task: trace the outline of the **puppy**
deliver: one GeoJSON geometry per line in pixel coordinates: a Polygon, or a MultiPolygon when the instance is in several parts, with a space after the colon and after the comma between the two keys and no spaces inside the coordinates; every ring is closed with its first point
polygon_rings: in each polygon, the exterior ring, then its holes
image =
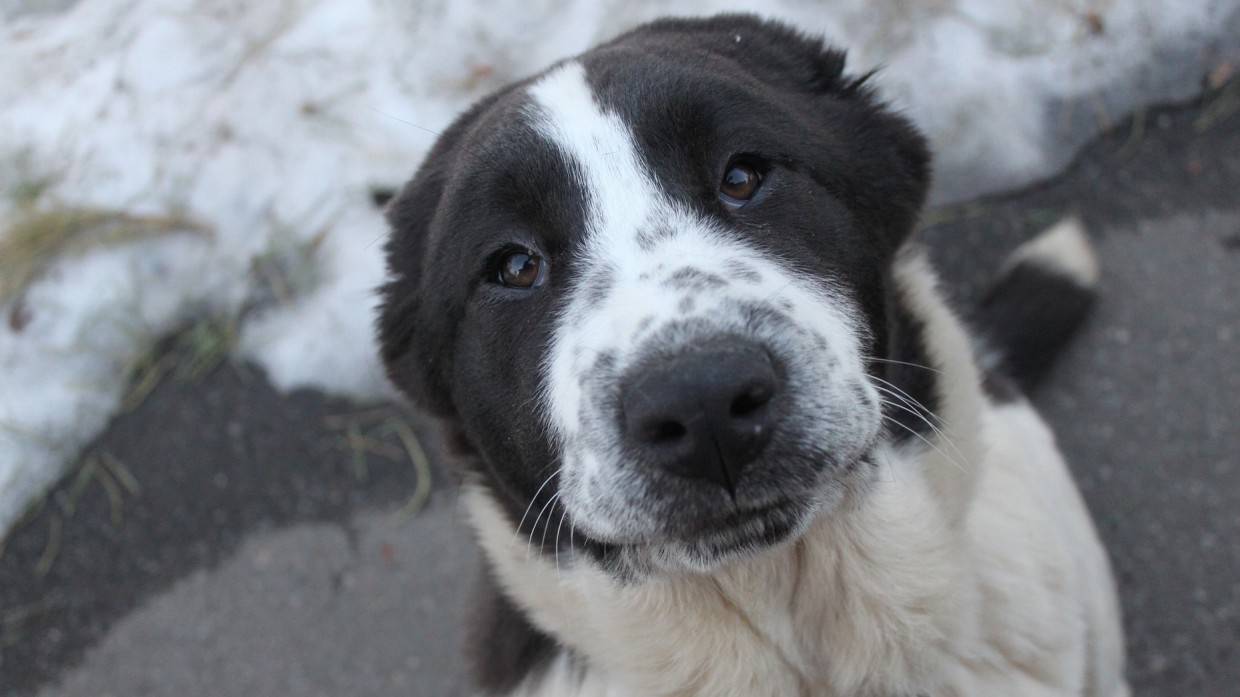
{"type": "Polygon", "coordinates": [[[844,55],[781,25],[744,15],[651,23],[483,99],[449,128],[390,207],[389,280],[383,288],[379,330],[385,364],[395,385],[447,423],[466,449],[463,501],[489,564],[474,637],[476,675],[484,694],[543,696],[1126,696],[1119,614],[1108,562],[1050,431],[1015,386],[1032,382],[1085,314],[1093,295],[1097,269],[1079,223],[1066,221],[1016,252],[981,309],[975,338],[945,303],[924,253],[908,240],[927,189],[930,156],[918,130],[879,101],[862,78],[844,74],[844,55]]]}

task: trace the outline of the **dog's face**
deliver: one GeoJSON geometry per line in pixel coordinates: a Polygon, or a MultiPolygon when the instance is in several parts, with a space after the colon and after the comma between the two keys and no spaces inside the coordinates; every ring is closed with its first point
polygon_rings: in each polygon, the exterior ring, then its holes
{"type": "Polygon", "coordinates": [[[906,122],[882,109],[859,82],[842,78],[843,56],[781,27],[744,16],[651,24],[479,103],[448,130],[389,211],[393,230],[380,327],[385,361],[396,384],[458,428],[479,455],[476,474],[508,512],[521,534],[551,539],[649,565],[706,568],[732,555],[786,539],[872,471],[868,458],[881,432],[881,401],[867,378],[869,357],[883,354],[887,335],[887,274],[894,250],[909,230],[927,185],[927,154],[922,140],[906,122]]]}

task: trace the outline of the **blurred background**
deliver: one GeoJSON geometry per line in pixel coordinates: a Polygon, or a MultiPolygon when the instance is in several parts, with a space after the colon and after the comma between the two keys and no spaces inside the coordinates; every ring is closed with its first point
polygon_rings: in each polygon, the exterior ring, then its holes
{"type": "Polygon", "coordinates": [[[1115,562],[1126,614],[1132,679],[1139,695],[1235,695],[1240,679],[1240,79],[1240,0],[950,0],[718,1],[460,0],[0,0],[0,696],[13,695],[465,695],[458,646],[478,560],[454,504],[453,479],[432,423],[400,403],[382,377],[370,328],[385,232],[380,205],[413,171],[453,115],[487,92],[657,16],[747,10],[781,18],[850,50],[851,71],[883,67],[875,84],[928,133],[936,156],[936,184],[921,229],[964,312],[1006,251],[1069,211],[1083,215],[1100,250],[1103,299],[1093,320],[1036,400],[1056,429],[1115,562]]]}

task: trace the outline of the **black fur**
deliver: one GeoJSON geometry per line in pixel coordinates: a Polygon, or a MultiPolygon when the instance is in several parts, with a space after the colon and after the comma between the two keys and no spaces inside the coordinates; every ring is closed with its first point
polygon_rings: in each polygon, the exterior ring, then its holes
{"type": "Polygon", "coordinates": [[[500,695],[510,692],[529,676],[545,670],[560,649],[552,639],[534,627],[524,615],[498,589],[490,573],[484,572],[468,640],[469,655],[475,681],[485,694],[500,695]]]}
{"type": "MultiPolygon", "coordinates": [[[[1096,300],[1096,289],[1084,285],[1053,268],[1032,259],[1018,263],[995,282],[983,299],[977,311],[977,326],[992,348],[997,350],[1000,360],[999,371],[1027,393],[1038,386],[1056,359],[1083,323],[1096,300]]],[[[1011,390],[998,390],[1004,377],[993,377],[988,380],[992,396],[1011,395],[1011,390]]]]}
{"type": "Polygon", "coordinates": [[[888,316],[887,347],[879,349],[878,356],[888,358],[871,361],[870,372],[879,379],[878,386],[886,403],[884,411],[887,418],[889,436],[898,441],[925,438],[934,430],[932,426],[939,426],[937,414],[940,406],[937,376],[925,347],[924,330],[919,321],[910,315],[900,298],[892,298],[888,305],[891,309],[888,316]]]}

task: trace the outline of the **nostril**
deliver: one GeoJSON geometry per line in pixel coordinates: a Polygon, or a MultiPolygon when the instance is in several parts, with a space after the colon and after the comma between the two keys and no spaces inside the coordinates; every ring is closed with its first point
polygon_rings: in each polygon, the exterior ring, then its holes
{"type": "Polygon", "coordinates": [[[678,440],[684,436],[687,432],[685,427],[681,422],[670,420],[665,420],[652,423],[645,428],[646,441],[654,445],[660,445],[669,444],[678,440]]]}
{"type": "Polygon", "coordinates": [[[773,396],[774,389],[768,384],[760,383],[751,386],[734,399],[730,406],[730,415],[734,418],[742,418],[752,415],[770,402],[773,396]]]}
{"type": "Polygon", "coordinates": [[[718,484],[734,496],[738,487],[745,486],[743,470],[759,460],[775,434],[782,412],[781,381],[773,359],[764,347],[747,340],[728,337],[670,355],[660,354],[630,368],[619,386],[619,402],[616,410],[626,452],[636,465],[718,484]]]}

